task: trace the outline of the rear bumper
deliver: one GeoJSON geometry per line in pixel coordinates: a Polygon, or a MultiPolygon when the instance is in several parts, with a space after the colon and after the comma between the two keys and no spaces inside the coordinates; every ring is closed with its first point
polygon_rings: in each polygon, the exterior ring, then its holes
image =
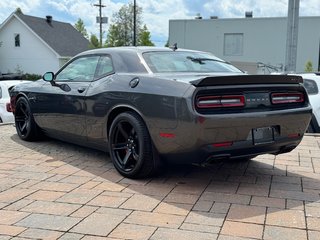
{"type": "MultiPolygon", "coordinates": [[[[268,112],[215,115],[206,116],[204,115],[192,114],[190,118],[180,121],[176,129],[170,129],[170,137],[161,137],[158,132],[157,135],[153,132],[152,136],[155,146],[160,154],[165,158],[171,161],[178,162],[193,162],[200,163],[212,158],[233,158],[254,156],[266,153],[270,153],[277,154],[290,151],[296,147],[300,142],[309,123],[312,115],[312,109],[310,106],[302,109],[294,109],[268,112]],[[255,145],[251,130],[264,127],[271,127],[276,129],[273,140],[269,142],[256,144],[255,145]],[[229,143],[229,145],[216,147],[215,144],[220,145],[219,143],[229,143]]],[[[166,130],[159,129],[160,133],[166,130]]]]}

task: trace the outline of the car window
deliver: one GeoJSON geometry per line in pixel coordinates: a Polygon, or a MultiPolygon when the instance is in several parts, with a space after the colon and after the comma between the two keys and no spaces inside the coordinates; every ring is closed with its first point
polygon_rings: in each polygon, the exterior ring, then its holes
{"type": "Polygon", "coordinates": [[[177,52],[173,51],[171,52],[148,52],[143,54],[144,59],[150,68],[154,73],[171,72],[241,72],[241,71],[227,62],[217,58],[212,55],[204,53],[190,52],[177,52]]]}
{"type": "Polygon", "coordinates": [[[112,61],[110,57],[108,56],[101,56],[96,69],[95,75],[95,79],[98,79],[107,75],[114,72],[112,61]]]}
{"type": "Polygon", "coordinates": [[[92,81],[94,78],[95,73],[96,69],[100,56],[85,56],[76,59],[70,63],[58,73],[55,79],[57,81],[66,81],[83,82],[92,81]]]}

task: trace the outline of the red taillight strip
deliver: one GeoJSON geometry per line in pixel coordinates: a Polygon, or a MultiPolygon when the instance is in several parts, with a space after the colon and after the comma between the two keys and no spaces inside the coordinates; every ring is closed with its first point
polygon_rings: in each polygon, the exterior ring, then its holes
{"type": "Polygon", "coordinates": [[[233,142],[222,142],[220,143],[213,143],[212,146],[217,147],[228,147],[233,145],[233,142]]]}
{"type": "Polygon", "coordinates": [[[245,97],[242,95],[226,95],[222,96],[202,96],[197,98],[197,102],[196,104],[198,108],[209,108],[228,107],[243,107],[245,104],[245,97]]]}
{"type": "Polygon", "coordinates": [[[273,93],[271,96],[272,104],[276,104],[291,103],[299,103],[304,102],[304,97],[303,93],[273,93]]]}

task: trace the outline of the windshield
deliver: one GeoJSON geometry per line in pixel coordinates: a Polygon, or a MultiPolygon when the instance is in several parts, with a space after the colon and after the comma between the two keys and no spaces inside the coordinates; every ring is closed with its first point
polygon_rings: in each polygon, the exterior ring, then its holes
{"type": "Polygon", "coordinates": [[[151,71],[155,73],[176,72],[198,72],[202,73],[206,72],[242,72],[240,70],[229,63],[222,60],[210,54],[198,52],[181,52],[173,51],[171,52],[147,52],[143,54],[145,60],[151,71]]]}

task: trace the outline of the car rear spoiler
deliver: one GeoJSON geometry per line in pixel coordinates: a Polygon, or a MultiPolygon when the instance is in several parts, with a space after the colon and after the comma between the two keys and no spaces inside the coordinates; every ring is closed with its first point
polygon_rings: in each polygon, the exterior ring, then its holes
{"type": "Polygon", "coordinates": [[[190,83],[197,87],[204,86],[208,86],[229,85],[233,85],[256,84],[296,84],[303,83],[303,80],[301,76],[289,75],[232,75],[228,76],[212,76],[199,79],[191,81],[190,83]]]}

